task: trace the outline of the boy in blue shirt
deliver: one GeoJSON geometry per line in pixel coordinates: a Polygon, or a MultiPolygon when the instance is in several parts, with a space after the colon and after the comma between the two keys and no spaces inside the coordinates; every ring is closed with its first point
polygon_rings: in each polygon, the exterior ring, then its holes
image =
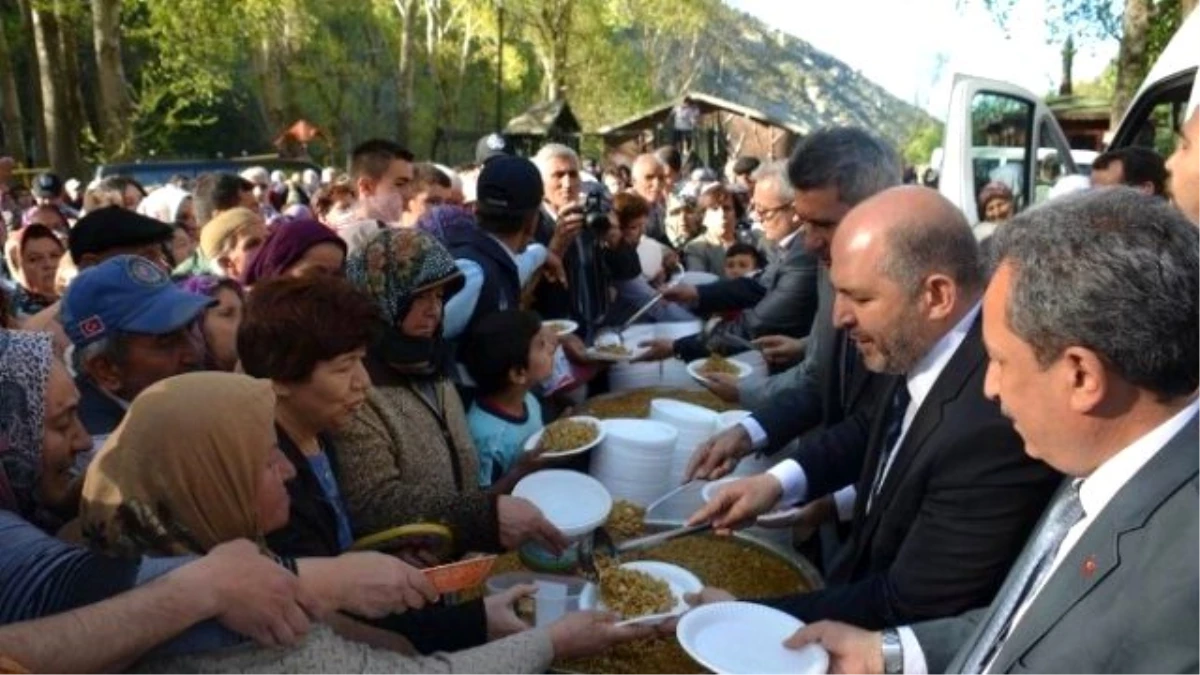
{"type": "Polygon", "coordinates": [[[554,355],[558,340],[552,329],[544,327],[537,313],[517,310],[504,310],[482,317],[475,327],[463,356],[467,370],[476,384],[477,395],[468,413],[468,425],[478,452],[480,469],[479,482],[481,487],[495,486],[497,490],[508,492],[519,479],[538,467],[534,453],[524,453],[523,447],[528,438],[543,427],[540,404],[529,391],[551,375],[554,355]]]}

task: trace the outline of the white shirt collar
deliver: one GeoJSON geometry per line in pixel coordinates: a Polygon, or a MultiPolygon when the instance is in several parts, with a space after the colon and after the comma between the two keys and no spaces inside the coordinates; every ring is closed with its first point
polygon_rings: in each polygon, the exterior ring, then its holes
{"type": "Polygon", "coordinates": [[[790,246],[795,239],[799,234],[801,230],[799,228],[779,242],[778,247],[781,251],[785,251],[789,249],[790,246]]]}
{"type": "Polygon", "coordinates": [[[976,303],[960,320],[955,326],[938,340],[934,345],[906,375],[906,384],[911,400],[908,411],[918,410],[959,347],[964,341],[980,311],[980,303],[976,303]]]}
{"type": "Polygon", "coordinates": [[[1194,423],[1200,408],[1200,403],[1194,398],[1190,403],[1172,417],[1119,452],[1108,459],[1083,480],[1080,486],[1080,500],[1087,516],[1091,518],[1099,514],[1123,486],[1149,462],[1176,435],[1189,423],[1194,423]]]}

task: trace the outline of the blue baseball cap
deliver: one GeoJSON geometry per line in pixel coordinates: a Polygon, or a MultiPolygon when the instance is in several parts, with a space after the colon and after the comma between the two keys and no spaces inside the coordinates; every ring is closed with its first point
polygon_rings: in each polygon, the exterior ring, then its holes
{"type": "Polygon", "coordinates": [[[163,335],[184,328],[217,301],[213,298],[184,291],[173,284],[167,274],[153,262],[136,255],[120,255],[80,272],[68,287],[61,304],[60,317],[67,336],[78,349],[118,332],[163,335]]]}

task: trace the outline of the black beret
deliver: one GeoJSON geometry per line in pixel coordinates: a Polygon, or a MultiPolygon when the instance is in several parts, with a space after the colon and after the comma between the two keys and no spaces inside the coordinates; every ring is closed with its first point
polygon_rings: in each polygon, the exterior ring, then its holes
{"type": "Polygon", "coordinates": [[[169,225],[157,220],[117,206],[109,206],[91,212],[79,220],[70,231],[68,238],[68,247],[73,260],[78,265],[85,254],[100,254],[113,249],[171,241],[174,229],[169,225]]]}
{"type": "Polygon", "coordinates": [[[733,165],[732,170],[735,175],[748,175],[757,169],[760,165],[760,160],[754,157],[747,156],[737,158],[733,165]]]}

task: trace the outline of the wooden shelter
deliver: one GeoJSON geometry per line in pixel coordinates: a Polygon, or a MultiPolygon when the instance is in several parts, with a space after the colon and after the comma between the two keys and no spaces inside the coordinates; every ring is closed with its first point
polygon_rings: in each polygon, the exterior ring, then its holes
{"type": "Polygon", "coordinates": [[[1066,136],[1071,148],[1098,151],[1102,151],[1105,146],[1105,137],[1110,127],[1110,102],[1102,99],[1073,95],[1050,97],[1046,102],[1066,136]]]}
{"type": "MultiPolygon", "coordinates": [[[[700,164],[720,168],[728,161],[740,156],[754,156],[764,161],[786,158],[799,138],[809,131],[799,121],[785,119],[777,113],[773,114],[701,92],[690,92],[679,98],[689,100],[699,111],[699,118],[692,134],[690,159],[700,164]]],[[[604,162],[629,164],[637,155],[676,141],[673,117],[676,105],[674,101],[661,104],[630,118],[597,130],[604,141],[604,162]]]]}
{"type": "Polygon", "coordinates": [[[579,151],[581,126],[566,100],[557,100],[537,103],[508,122],[503,133],[518,154],[525,156],[533,156],[541,146],[547,143],[561,143],[579,151]]]}

